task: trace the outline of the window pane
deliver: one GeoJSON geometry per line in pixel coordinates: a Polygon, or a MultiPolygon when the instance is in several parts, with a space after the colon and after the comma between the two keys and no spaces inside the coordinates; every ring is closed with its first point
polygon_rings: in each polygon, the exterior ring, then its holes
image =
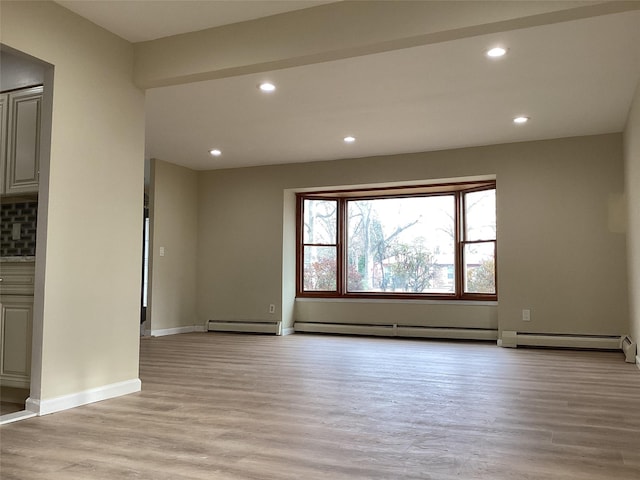
{"type": "Polygon", "coordinates": [[[451,275],[455,262],[455,226],[454,222],[455,200],[453,195],[363,200],[348,200],[347,207],[348,249],[347,256],[347,284],[349,292],[428,293],[455,293],[455,277],[451,275]]]}
{"type": "Polygon", "coordinates": [[[465,238],[466,241],[486,240],[492,240],[496,238],[496,204],[495,189],[466,193],[465,195],[466,233],[465,238]]]}
{"type": "Polygon", "coordinates": [[[337,281],[337,251],[336,247],[330,247],[306,246],[304,249],[304,269],[303,273],[304,279],[304,291],[336,291],[337,281]]]}
{"type": "Polygon", "coordinates": [[[464,263],[465,293],[479,293],[496,294],[495,279],[495,242],[484,242],[480,243],[466,244],[464,250],[464,263]]]}
{"type": "Polygon", "coordinates": [[[333,200],[317,200],[305,199],[303,207],[304,209],[304,222],[303,243],[308,244],[336,244],[337,234],[336,235],[337,223],[337,201],[333,200]]]}

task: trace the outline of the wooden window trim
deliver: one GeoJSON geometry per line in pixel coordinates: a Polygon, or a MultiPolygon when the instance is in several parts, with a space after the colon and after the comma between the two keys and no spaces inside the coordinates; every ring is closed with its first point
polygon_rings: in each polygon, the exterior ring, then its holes
{"type": "Polygon", "coordinates": [[[497,189],[495,180],[452,183],[441,183],[430,185],[401,186],[344,190],[302,192],[296,193],[296,298],[307,298],[381,299],[487,301],[498,301],[497,251],[497,238],[467,241],[464,237],[466,230],[466,218],[464,200],[464,194],[479,191],[497,189]],[[454,217],[455,244],[455,258],[454,275],[455,293],[421,293],[369,292],[348,292],[346,275],[347,253],[347,202],[353,200],[365,200],[440,196],[453,195],[455,200],[454,217]],[[304,214],[303,207],[305,199],[316,200],[324,199],[337,201],[337,229],[336,248],[337,268],[336,291],[305,291],[303,274],[304,264],[303,258],[305,246],[334,246],[334,244],[303,244],[304,226],[304,214]],[[494,243],[494,257],[496,294],[464,293],[463,262],[465,245],[476,243],[494,243]]]}

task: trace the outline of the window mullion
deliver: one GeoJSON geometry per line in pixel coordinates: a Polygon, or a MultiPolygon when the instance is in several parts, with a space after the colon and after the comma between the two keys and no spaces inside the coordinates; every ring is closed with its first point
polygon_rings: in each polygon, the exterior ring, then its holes
{"type": "Polygon", "coordinates": [[[304,246],[303,232],[304,224],[303,197],[298,195],[296,198],[296,214],[297,212],[296,221],[296,289],[297,295],[303,294],[304,290],[303,256],[304,246]]]}
{"type": "Polygon", "coordinates": [[[487,243],[494,243],[497,241],[494,239],[488,239],[484,240],[477,240],[463,241],[461,242],[465,245],[469,245],[487,243]]]}
{"type": "Polygon", "coordinates": [[[497,298],[498,291],[498,287],[497,272],[498,272],[497,267],[497,263],[498,259],[497,254],[497,239],[493,241],[494,253],[494,280],[495,292],[494,292],[497,298]]]}
{"type": "Polygon", "coordinates": [[[343,296],[346,292],[346,261],[347,263],[346,254],[346,220],[347,216],[346,211],[346,198],[343,198],[338,199],[337,246],[337,266],[338,294],[343,296]]]}
{"type": "Polygon", "coordinates": [[[462,237],[464,230],[463,199],[461,192],[456,192],[455,195],[454,223],[455,241],[455,278],[455,294],[456,298],[462,298],[464,281],[463,276],[463,241],[462,237]]]}

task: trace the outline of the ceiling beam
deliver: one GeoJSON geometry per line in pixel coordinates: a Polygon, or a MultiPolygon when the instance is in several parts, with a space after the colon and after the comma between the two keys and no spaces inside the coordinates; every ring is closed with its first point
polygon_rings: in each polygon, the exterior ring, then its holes
{"type": "Polygon", "coordinates": [[[640,2],[632,1],[597,2],[591,1],[522,1],[514,2],[492,1],[377,1],[373,2],[338,2],[239,23],[139,43],[135,44],[135,83],[142,88],[159,87],[269,71],[442,42],[499,32],[585,18],[636,9],[640,9],[640,2]]]}

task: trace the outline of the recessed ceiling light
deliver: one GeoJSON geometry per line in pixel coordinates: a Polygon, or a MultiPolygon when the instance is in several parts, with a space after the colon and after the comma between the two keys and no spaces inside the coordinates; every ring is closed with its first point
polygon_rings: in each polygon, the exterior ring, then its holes
{"type": "Polygon", "coordinates": [[[208,152],[213,156],[221,156],[222,153],[221,150],[217,149],[212,149],[208,152]]]}
{"type": "Polygon", "coordinates": [[[259,84],[258,88],[263,92],[268,92],[266,93],[272,92],[276,90],[276,88],[274,84],[269,82],[264,82],[259,84]]]}
{"type": "Polygon", "coordinates": [[[501,57],[505,55],[507,51],[507,49],[502,47],[495,47],[486,51],[486,55],[491,58],[497,58],[501,57]]]}
{"type": "Polygon", "coordinates": [[[347,136],[343,139],[345,143],[352,143],[356,141],[355,137],[351,136],[347,136]]]}
{"type": "Polygon", "coordinates": [[[528,122],[529,121],[529,117],[523,116],[518,116],[513,119],[513,122],[516,124],[524,124],[528,122]]]}

